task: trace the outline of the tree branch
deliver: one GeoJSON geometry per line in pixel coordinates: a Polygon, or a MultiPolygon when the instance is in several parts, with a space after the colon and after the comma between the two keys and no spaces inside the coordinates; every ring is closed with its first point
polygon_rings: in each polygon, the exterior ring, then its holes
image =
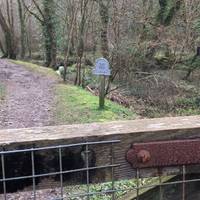
{"type": "Polygon", "coordinates": [[[39,6],[36,2],[35,0],[32,0],[34,4],[38,10],[42,17],[45,22],[45,16],[39,6]]]}
{"type": "Polygon", "coordinates": [[[31,10],[25,3],[24,0],[23,0],[23,4],[26,10],[32,15],[42,24],[44,24],[44,20],[40,18],[37,14],[32,11],[31,10]]]}

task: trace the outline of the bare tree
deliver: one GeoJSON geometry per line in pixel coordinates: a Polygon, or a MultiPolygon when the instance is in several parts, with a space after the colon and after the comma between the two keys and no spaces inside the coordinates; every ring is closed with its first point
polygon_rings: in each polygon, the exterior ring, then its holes
{"type": "Polygon", "coordinates": [[[3,31],[5,39],[5,48],[4,50],[3,46],[1,42],[1,47],[2,45],[1,49],[2,49],[4,53],[4,57],[7,57],[12,59],[16,59],[17,53],[17,45],[15,33],[14,26],[13,8],[12,2],[11,4],[9,0],[6,0],[6,5],[1,4],[3,5],[0,6],[0,24],[1,28],[3,31]],[[6,10],[7,18],[3,15],[2,8],[2,7],[6,6],[6,10]]]}
{"type": "Polygon", "coordinates": [[[17,0],[18,4],[19,17],[20,21],[21,37],[21,58],[23,59],[25,57],[26,49],[26,31],[25,16],[24,7],[21,1],[22,0],[17,0]]]}
{"type": "Polygon", "coordinates": [[[34,7],[37,11],[37,13],[33,11],[34,10],[30,7],[33,5],[30,6],[26,5],[25,1],[23,0],[25,8],[26,8],[28,12],[32,15],[39,21],[41,25],[43,30],[43,34],[45,42],[46,65],[46,66],[55,68],[56,70],[57,66],[56,67],[57,59],[57,46],[56,29],[55,24],[56,26],[55,15],[55,4],[54,0],[42,0],[43,9],[42,9],[40,4],[35,0],[32,0],[34,7]]]}
{"type": "Polygon", "coordinates": [[[84,50],[84,41],[85,31],[88,13],[88,6],[89,0],[80,0],[80,14],[81,16],[79,25],[78,30],[78,39],[77,56],[78,56],[77,61],[77,66],[75,82],[76,85],[81,85],[82,83],[82,74],[81,76],[82,61],[84,50]]]}

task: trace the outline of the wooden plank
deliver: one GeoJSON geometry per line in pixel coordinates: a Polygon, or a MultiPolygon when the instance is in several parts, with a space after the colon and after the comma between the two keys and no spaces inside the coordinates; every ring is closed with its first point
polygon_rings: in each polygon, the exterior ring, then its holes
{"type": "MultiPolygon", "coordinates": [[[[79,125],[73,125],[49,127],[6,130],[0,130],[0,148],[3,148],[7,150],[28,147],[38,147],[51,145],[66,144],[84,142],[114,140],[121,140],[119,144],[114,145],[114,157],[115,163],[120,164],[120,167],[116,168],[114,175],[116,179],[127,179],[135,177],[135,171],[126,160],[125,156],[132,143],[137,142],[143,142],[156,141],[195,138],[200,138],[200,116],[194,116],[190,117],[163,118],[159,119],[149,119],[130,121],[121,121],[105,123],[98,123],[79,125]]],[[[92,147],[95,153],[96,161],[95,165],[98,166],[110,164],[111,157],[110,145],[97,145],[92,147]]],[[[95,177],[96,181],[110,180],[111,170],[109,169],[96,172],[95,177]]],[[[141,175],[147,177],[157,175],[157,169],[147,169],[141,171],[141,175]]],[[[180,174],[180,168],[167,168],[162,170],[167,174],[180,174]]]]}
{"type": "Polygon", "coordinates": [[[64,140],[72,140],[77,139],[81,141],[96,137],[106,139],[114,137],[115,138],[130,138],[130,136],[135,136],[131,139],[130,143],[133,141],[149,141],[163,139],[171,139],[171,137],[176,136],[179,138],[194,138],[199,137],[200,133],[196,132],[200,129],[200,116],[191,116],[189,117],[177,117],[149,119],[128,121],[120,121],[104,123],[81,124],[57,126],[45,127],[28,128],[20,129],[0,130],[0,145],[6,145],[16,143],[39,142],[49,140],[47,141],[64,140]],[[168,132],[172,133],[170,135],[165,133],[168,132]]]}

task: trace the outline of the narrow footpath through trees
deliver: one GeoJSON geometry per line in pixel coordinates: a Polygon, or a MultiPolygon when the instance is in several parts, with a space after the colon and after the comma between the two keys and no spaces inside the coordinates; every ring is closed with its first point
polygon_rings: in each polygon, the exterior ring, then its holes
{"type": "Polygon", "coordinates": [[[42,126],[53,125],[53,120],[54,98],[53,92],[56,81],[46,76],[32,72],[33,71],[28,70],[21,66],[12,63],[4,59],[0,59],[0,83],[5,89],[5,97],[3,102],[0,102],[0,129],[15,128],[24,128],[29,127],[42,126]]]}

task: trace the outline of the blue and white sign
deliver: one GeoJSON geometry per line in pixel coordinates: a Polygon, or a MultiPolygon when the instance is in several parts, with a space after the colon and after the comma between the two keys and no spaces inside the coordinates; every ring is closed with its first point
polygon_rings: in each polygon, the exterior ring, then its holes
{"type": "Polygon", "coordinates": [[[96,60],[95,69],[94,67],[93,74],[98,75],[110,76],[111,74],[110,65],[107,59],[103,58],[100,58],[96,60]]]}

